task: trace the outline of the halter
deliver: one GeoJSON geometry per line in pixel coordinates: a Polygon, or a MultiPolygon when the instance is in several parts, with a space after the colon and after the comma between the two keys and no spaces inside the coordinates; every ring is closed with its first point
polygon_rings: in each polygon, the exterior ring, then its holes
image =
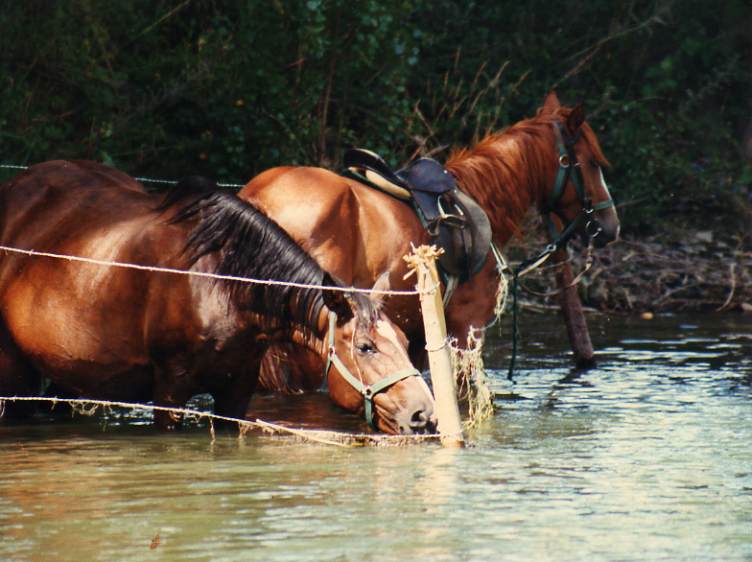
{"type": "Polygon", "coordinates": [[[329,370],[333,364],[342,377],[358,392],[364,397],[365,419],[371,429],[376,429],[373,418],[374,407],[373,402],[376,395],[384,391],[400,381],[412,376],[421,376],[420,372],[414,368],[404,369],[381,379],[370,385],[366,385],[360,378],[356,378],[343,363],[336,353],[334,338],[337,315],[331,311],[329,315],[328,346],[329,346],[326,365],[324,371],[324,382],[322,386],[326,386],[329,370]]]}

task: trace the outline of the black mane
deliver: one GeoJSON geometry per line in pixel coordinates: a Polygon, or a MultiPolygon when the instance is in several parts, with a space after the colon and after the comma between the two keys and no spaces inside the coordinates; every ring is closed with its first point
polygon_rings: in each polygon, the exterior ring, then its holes
{"type": "MultiPolygon", "coordinates": [[[[159,210],[176,205],[176,213],[170,222],[196,221],[185,244],[184,252],[191,266],[208,253],[219,252],[215,273],[230,276],[283,281],[312,285],[331,284],[331,279],[306,252],[299,247],[279,225],[256,208],[226,190],[191,189],[183,190],[181,181],[163,200],[159,210]]],[[[217,280],[225,286],[239,308],[259,312],[283,325],[294,323],[303,325],[319,336],[317,322],[324,304],[322,291],[318,289],[297,288],[281,285],[265,285],[228,280],[217,280]]]]}

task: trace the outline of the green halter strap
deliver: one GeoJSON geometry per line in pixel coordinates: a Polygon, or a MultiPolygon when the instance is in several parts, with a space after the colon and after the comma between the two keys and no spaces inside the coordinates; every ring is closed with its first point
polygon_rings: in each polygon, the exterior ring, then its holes
{"type": "Polygon", "coordinates": [[[364,384],[362,380],[354,376],[337,355],[335,348],[334,335],[337,315],[330,311],[329,316],[328,354],[325,368],[323,385],[327,385],[328,374],[332,364],[344,379],[358,392],[364,397],[365,420],[372,429],[376,429],[374,422],[374,406],[373,402],[376,395],[392,386],[398,382],[412,376],[421,376],[420,372],[414,367],[402,370],[381,379],[370,385],[364,384]]]}

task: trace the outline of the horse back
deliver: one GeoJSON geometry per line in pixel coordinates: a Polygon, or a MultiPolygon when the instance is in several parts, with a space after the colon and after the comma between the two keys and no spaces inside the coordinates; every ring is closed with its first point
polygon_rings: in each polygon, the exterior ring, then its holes
{"type": "MultiPolygon", "coordinates": [[[[402,256],[409,252],[411,242],[418,245],[427,239],[419,221],[410,208],[402,202],[351,179],[322,168],[308,167],[281,167],[268,170],[252,179],[237,195],[255,205],[275,221],[325,269],[347,284],[370,288],[383,271],[404,271],[402,256]]],[[[402,279],[391,276],[393,285],[402,279]]]]}
{"type": "MultiPolygon", "coordinates": [[[[321,168],[309,167],[282,167],[271,169],[252,179],[237,195],[258,207],[276,222],[327,271],[344,284],[370,289],[382,273],[389,271],[391,288],[398,290],[414,290],[414,278],[404,279],[407,269],[402,256],[411,253],[411,243],[417,246],[427,242],[427,236],[418,218],[410,207],[401,201],[354,180],[321,168]]],[[[407,335],[421,330],[417,298],[410,296],[394,296],[385,301],[386,313],[407,335]]]]}
{"type": "MultiPolygon", "coordinates": [[[[53,258],[6,253],[0,257],[0,314],[19,347],[47,369],[87,376],[87,364],[97,370],[106,364],[114,373],[147,363],[150,317],[169,318],[164,299],[154,298],[169,288],[177,303],[188,300],[188,282],[170,279],[149,272],[53,258]]],[[[177,242],[182,237],[169,235],[176,228],[156,219],[154,198],[135,188],[133,183],[120,181],[120,173],[99,164],[57,161],[36,166],[0,187],[0,243],[13,247],[57,254],[86,257],[95,260],[156,265],[175,265],[182,248],[177,242]],[[164,259],[173,255],[173,263],[164,259]]]]}

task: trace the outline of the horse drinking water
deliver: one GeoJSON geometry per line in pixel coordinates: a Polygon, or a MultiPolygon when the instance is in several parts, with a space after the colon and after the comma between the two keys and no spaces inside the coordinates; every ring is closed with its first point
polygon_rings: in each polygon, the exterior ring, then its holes
{"type": "MultiPolygon", "coordinates": [[[[619,221],[601,171],[608,163],[581,107],[563,107],[554,93],[548,95],[537,115],[481,140],[475,147],[455,149],[444,165],[461,191],[473,198],[487,214],[495,243],[502,248],[518,230],[528,210],[533,207],[556,222],[571,226],[570,230],[591,238],[596,248],[618,239],[619,221]]],[[[407,288],[412,281],[401,281],[407,270],[401,256],[410,252],[410,244],[426,244],[430,238],[411,206],[353,179],[320,168],[302,167],[281,167],[268,170],[251,180],[238,194],[271,216],[327,270],[350,285],[369,286],[382,271],[390,271],[400,288],[407,288]]],[[[481,331],[493,316],[499,279],[492,257],[479,272],[456,288],[446,308],[447,331],[463,347],[472,328],[481,331]]],[[[320,380],[319,360],[309,354],[288,351],[294,359],[282,370],[267,356],[262,371],[262,384],[268,388],[288,390],[312,389],[320,380]]],[[[412,360],[418,362],[424,343],[417,298],[397,296],[388,299],[387,312],[410,339],[412,360]]]]}
{"type": "MultiPolygon", "coordinates": [[[[404,333],[381,312],[381,297],[314,288],[243,283],[237,277],[281,280],[304,285],[334,285],[333,280],[282,229],[251,205],[226,191],[178,190],[165,197],[147,194],[135,180],[117,170],[92,162],[53,161],[34,166],[0,187],[0,244],[4,246],[116,262],[220,274],[236,279],[213,279],[4,252],[0,253],[0,395],[31,395],[39,392],[42,376],[68,395],[111,400],[152,401],[159,405],[181,407],[196,393],[212,394],[217,414],[243,418],[257,383],[262,354],[271,342],[295,342],[333,365],[329,370],[329,392],[335,402],[345,408],[367,414],[369,423],[388,433],[418,433],[434,431],[433,399],[423,379],[409,361],[404,333]]],[[[162,428],[174,428],[182,420],[158,411],[154,421],[162,428]]],[[[13,403],[6,405],[5,415],[28,413],[13,403]]],[[[374,289],[388,289],[388,276],[380,276],[374,289]]]]}

